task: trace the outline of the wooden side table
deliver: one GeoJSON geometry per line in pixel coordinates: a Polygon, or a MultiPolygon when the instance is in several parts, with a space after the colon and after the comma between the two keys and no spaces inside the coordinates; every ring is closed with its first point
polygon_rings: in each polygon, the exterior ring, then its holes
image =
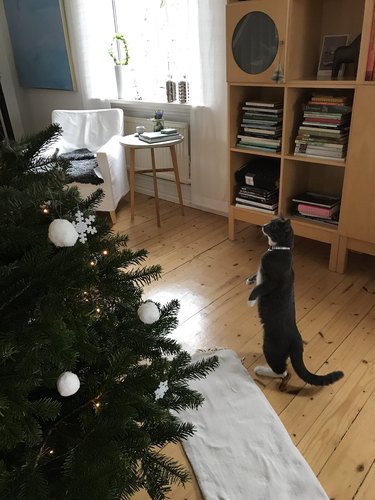
{"type": "Polygon", "coordinates": [[[131,134],[121,138],[120,142],[125,148],[129,148],[130,158],[130,178],[129,182],[130,186],[130,196],[131,220],[134,220],[134,202],[135,180],[135,151],[138,149],[150,149],[152,169],[143,169],[137,170],[137,173],[153,173],[153,179],[155,203],[157,218],[157,224],[160,228],[160,217],[158,191],[156,172],[169,172],[173,171],[175,176],[176,186],[178,196],[182,215],[184,215],[184,211],[181,188],[179,175],[177,158],[175,146],[183,141],[184,137],[182,136],[178,139],[160,142],[152,144],[147,143],[138,139],[137,135],[131,134]],[[173,168],[156,168],[155,160],[154,149],[168,147],[170,150],[173,168]]]}

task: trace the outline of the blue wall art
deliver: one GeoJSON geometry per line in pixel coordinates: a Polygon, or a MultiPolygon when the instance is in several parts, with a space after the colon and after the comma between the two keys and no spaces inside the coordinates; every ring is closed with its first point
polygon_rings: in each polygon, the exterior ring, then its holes
{"type": "Polygon", "coordinates": [[[65,90],[74,90],[74,81],[62,0],[4,0],[4,4],[18,77],[20,85],[26,87],[65,90]]]}

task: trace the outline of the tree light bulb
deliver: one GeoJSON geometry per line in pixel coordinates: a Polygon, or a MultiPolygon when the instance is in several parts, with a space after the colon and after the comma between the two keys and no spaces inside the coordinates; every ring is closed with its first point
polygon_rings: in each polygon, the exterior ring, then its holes
{"type": "Polygon", "coordinates": [[[100,313],[101,311],[102,310],[98,307],[95,308],[97,309],[95,309],[97,313],[100,313]]]}
{"type": "Polygon", "coordinates": [[[49,213],[49,209],[46,207],[44,207],[42,211],[44,214],[48,214],[49,213]]]}
{"type": "Polygon", "coordinates": [[[51,454],[51,456],[55,454],[55,451],[52,449],[51,448],[48,452],[50,456],[51,454]]]}
{"type": "Polygon", "coordinates": [[[90,261],[90,266],[94,267],[96,264],[97,263],[93,260],[90,261]]]}
{"type": "Polygon", "coordinates": [[[102,252],[104,256],[106,256],[110,253],[109,252],[106,248],[105,250],[102,251],[104,252],[102,252]]]}

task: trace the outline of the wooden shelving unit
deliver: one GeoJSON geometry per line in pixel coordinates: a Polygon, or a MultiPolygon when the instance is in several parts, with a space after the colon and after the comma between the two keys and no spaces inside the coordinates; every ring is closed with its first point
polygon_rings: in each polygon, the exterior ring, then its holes
{"type": "Polygon", "coordinates": [[[375,82],[364,81],[370,37],[374,0],[261,0],[227,0],[227,64],[228,102],[229,238],[234,240],[236,220],[258,225],[268,222],[274,216],[234,206],[234,200],[238,189],[234,175],[237,169],[252,157],[267,156],[280,159],[279,214],[291,217],[295,234],[327,243],[331,245],[329,269],[341,272],[345,270],[347,250],[355,250],[375,255],[375,197],[373,193],[375,184],[375,82]],[[349,95],[353,100],[353,106],[347,156],[344,162],[327,159],[294,156],[294,141],[303,116],[302,104],[313,91],[328,94],[349,95]],[[274,62],[261,73],[251,74],[244,71],[237,65],[232,49],[233,33],[242,18],[252,12],[264,12],[273,20],[277,29],[280,43],[274,62]],[[249,99],[276,99],[284,102],[282,144],[280,153],[268,153],[236,147],[236,140],[240,127],[243,103],[249,99]],[[353,65],[347,64],[343,77],[335,80],[316,78],[322,39],[325,34],[350,34],[351,40],[361,33],[361,45],[357,71],[353,65]],[[305,190],[341,196],[341,212],[338,226],[294,218],[291,212],[293,196],[305,190]],[[271,77],[279,62],[283,70],[284,78],[281,83],[275,83],[271,77]]]}

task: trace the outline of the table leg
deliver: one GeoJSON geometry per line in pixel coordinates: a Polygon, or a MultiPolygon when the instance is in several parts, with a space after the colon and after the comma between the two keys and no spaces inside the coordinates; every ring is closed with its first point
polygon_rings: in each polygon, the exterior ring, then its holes
{"type": "Polygon", "coordinates": [[[170,145],[170,150],[173,167],[176,183],[176,185],[179,201],[181,208],[181,214],[184,215],[184,209],[180,181],[178,167],[177,157],[175,147],[173,144],[171,147],[170,145]]]}
{"type": "Polygon", "coordinates": [[[132,222],[134,219],[134,207],[135,179],[135,148],[130,147],[130,152],[129,150],[130,156],[130,199],[131,217],[132,222]]]}
{"type": "Polygon", "coordinates": [[[160,226],[160,220],[159,205],[158,190],[157,183],[156,170],[155,159],[154,150],[155,149],[151,148],[152,172],[153,174],[154,191],[155,197],[155,203],[157,218],[157,224],[159,228],[160,226]]]}

